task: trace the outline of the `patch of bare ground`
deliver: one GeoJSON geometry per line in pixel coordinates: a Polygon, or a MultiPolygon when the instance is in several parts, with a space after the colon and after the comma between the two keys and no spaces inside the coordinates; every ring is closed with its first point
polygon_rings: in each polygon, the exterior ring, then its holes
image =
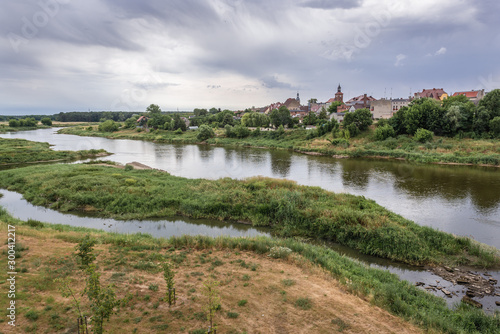
{"type": "MultiPolygon", "coordinates": [[[[188,333],[193,330],[207,328],[208,324],[202,310],[205,300],[201,292],[204,281],[211,276],[220,282],[221,310],[216,313],[217,333],[333,333],[341,331],[345,333],[423,333],[420,329],[354,295],[347,293],[342,286],[319,268],[308,263],[299,255],[293,254],[287,259],[274,259],[246,251],[209,249],[200,250],[188,249],[136,250],[126,247],[110,245],[98,245],[95,249],[102,284],[113,284],[119,298],[128,297],[128,302],[120,308],[105,326],[108,333],[188,333]],[[177,298],[177,304],[170,306],[163,299],[165,295],[165,284],[160,265],[165,257],[174,264],[177,298]]],[[[71,299],[62,297],[52,278],[67,275],[71,278],[73,288],[79,297],[84,287],[84,276],[75,264],[71,263],[76,243],[65,240],[74,240],[76,232],[51,232],[18,227],[18,241],[26,247],[18,261],[19,268],[26,268],[26,272],[18,274],[18,291],[22,291],[18,298],[17,329],[33,330],[37,333],[66,333],[75,332],[77,314],[71,299]],[[29,309],[38,313],[38,318],[34,320],[25,316],[29,309]]],[[[1,294],[0,299],[1,304],[6,306],[6,294],[1,294]]],[[[87,298],[83,296],[82,303],[87,310],[87,298]]]]}

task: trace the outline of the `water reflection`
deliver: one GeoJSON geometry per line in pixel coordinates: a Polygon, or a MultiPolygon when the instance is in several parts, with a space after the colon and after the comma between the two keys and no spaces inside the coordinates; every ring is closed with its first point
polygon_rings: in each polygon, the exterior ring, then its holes
{"type": "Polygon", "coordinates": [[[270,156],[271,170],[274,174],[273,177],[286,178],[290,177],[290,171],[292,163],[290,152],[282,150],[277,150],[271,152],[270,156]]]}

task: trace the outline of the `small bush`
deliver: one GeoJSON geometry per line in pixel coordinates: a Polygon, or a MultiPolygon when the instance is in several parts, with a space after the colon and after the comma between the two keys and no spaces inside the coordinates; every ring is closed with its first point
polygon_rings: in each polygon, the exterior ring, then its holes
{"type": "Polygon", "coordinates": [[[41,119],[41,123],[44,125],[48,126],[52,126],[52,121],[49,117],[45,117],[41,119]]]}
{"type": "Polygon", "coordinates": [[[433,139],[433,132],[422,128],[418,128],[414,136],[414,140],[418,142],[423,143],[434,140],[433,139]]]}
{"type": "Polygon", "coordinates": [[[209,126],[205,124],[202,124],[198,130],[197,139],[200,141],[204,141],[210,138],[211,138],[215,137],[215,133],[213,129],[209,126]]]}
{"type": "Polygon", "coordinates": [[[238,317],[239,315],[239,313],[233,312],[227,312],[227,317],[230,318],[234,319],[238,317]]]}
{"type": "Polygon", "coordinates": [[[150,289],[148,290],[155,291],[155,293],[159,289],[157,284],[150,284],[148,288],[150,289]]]}
{"type": "Polygon", "coordinates": [[[30,320],[32,321],[36,321],[39,317],[39,314],[34,310],[28,310],[30,311],[26,312],[25,317],[30,320]]]}
{"type": "Polygon", "coordinates": [[[291,286],[295,284],[296,284],[295,280],[291,279],[284,279],[280,282],[285,286],[291,286]]]}
{"type": "Polygon", "coordinates": [[[118,130],[119,126],[119,125],[112,120],[107,120],[105,121],[99,125],[98,130],[101,132],[113,132],[118,130]]]}
{"type": "Polygon", "coordinates": [[[388,124],[380,127],[377,127],[375,131],[375,139],[378,141],[382,141],[388,138],[393,137],[395,136],[395,132],[393,127],[388,124]]]}
{"type": "Polygon", "coordinates": [[[308,310],[312,308],[312,303],[310,299],[308,298],[300,298],[295,302],[295,306],[304,310],[308,310]]]}
{"type": "Polygon", "coordinates": [[[271,248],[268,256],[274,258],[287,258],[288,256],[292,251],[291,249],[286,247],[275,246],[271,248]]]}
{"type": "Polygon", "coordinates": [[[248,301],[245,299],[238,301],[238,306],[239,306],[241,307],[246,305],[248,301]]]}

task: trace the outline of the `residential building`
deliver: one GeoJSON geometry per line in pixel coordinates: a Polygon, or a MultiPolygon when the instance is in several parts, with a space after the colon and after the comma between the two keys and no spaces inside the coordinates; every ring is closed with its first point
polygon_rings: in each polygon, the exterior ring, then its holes
{"type": "Polygon", "coordinates": [[[371,104],[370,110],[374,119],[379,119],[383,118],[387,119],[391,117],[392,117],[393,113],[392,102],[391,100],[382,98],[382,99],[376,101],[372,101],[371,104]]]}
{"type": "Polygon", "coordinates": [[[437,88],[432,88],[434,89],[425,89],[421,92],[417,93],[415,93],[415,97],[416,99],[421,98],[432,98],[441,101],[449,96],[448,95],[442,88],[435,89],[437,88]]]}
{"type": "Polygon", "coordinates": [[[391,104],[393,113],[394,113],[401,109],[402,107],[409,106],[409,105],[412,100],[413,99],[407,98],[409,99],[404,99],[400,98],[402,99],[395,99],[391,100],[391,104]]]}
{"type": "Polygon", "coordinates": [[[465,96],[471,101],[475,104],[477,105],[481,99],[485,96],[485,92],[483,88],[482,90],[476,90],[459,92],[455,92],[452,96],[464,95],[465,96]]]}

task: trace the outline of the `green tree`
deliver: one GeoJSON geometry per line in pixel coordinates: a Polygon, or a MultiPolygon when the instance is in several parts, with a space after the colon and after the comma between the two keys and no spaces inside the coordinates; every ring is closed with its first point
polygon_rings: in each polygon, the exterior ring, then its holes
{"type": "Polygon", "coordinates": [[[271,124],[276,128],[277,128],[281,125],[286,126],[292,126],[293,124],[293,120],[291,116],[290,112],[286,106],[282,106],[278,109],[275,109],[271,111],[270,116],[271,124]]]}
{"type": "Polygon", "coordinates": [[[175,303],[175,283],[174,279],[175,273],[172,269],[171,265],[167,262],[163,262],[163,273],[165,281],[167,286],[166,297],[168,299],[169,305],[172,305],[172,303],[175,303]]]}
{"type": "Polygon", "coordinates": [[[489,122],[490,131],[496,135],[497,136],[499,136],[500,134],[500,116],[498,116],[494,118],[489,122]]]}
{"type": "Polygon", "coordinates": [[[146,109],[146,113],[147,113],[151,116],[156,114],[160,114],[161,113],[161,109],[160,109],[159,105],[155,104],[150,104],[146,109]]]}
{"type": "Polygon", "coordinates": [[[119,126],[119,125],[112,120],[107,120],[105,121],[99,125],[98,130],[101,132],[113,132],[118,130],[119,126]]]}
{"type": "Polygon", "coordinates": [[[9,122],[9,127],[19,127],[20,125],[20,121],[16,119],[10,119],[9,122]]]}
{"type": "Polygon", "coordinates": [[[432,131],[421,128],[420,128],[415,132],[414,139],[417,141],[423,143],[430,141],[432,141],[433,137],[433,133],[432,131]]]}
{"type": "Polygon", "coordinates": [[[343,104],[339,101],[333,101],[329,106],[327,110],[327,111],[329,114],[336,113],[337,111],[337,107],[343,104]]]}
{"type": "Polygon", "coordinates": [[[209,321],[209,325],[211,330],[216,330],[217,326],[214,324],[214,320],[216,311],[220,308],[220,298],[218,288],[220,284],[218,281],[209,278],[204,282],[203,287],[201,292],[205,299],[205,303],[203,307],[203,311],[207,314],[207,321],[209,321]]]}
{"type": "Polygon", "coordinates": [[[327,120],[328,118],[327,112],[323,106],[319,114],[318,118],[320,119],[327,120]]]}
{"type": "Polygon", "coordinates": [[[317,98],[312,98],[307,101],[311,104],[313,104],[317,103],[317,98]]]}
{"type": "Polygon", "coordinates": [[[484,133],[489,131],[489,123],[492,118],[491,113],[487,108],[483,106],[479,106],[477,109],[473,119],[473,130],[478,134],[484,133]]]}
{"type": "Polygon", "coordinates": [[[92,329],[92,333],[101,334],[104,332],[103,326],[105,320],[109,320],[110,316],[115,313],[114,309],[118,306],[119,302],[116,298],[115,292],[110,286],[102,287],[100,281],[100,275],[96,270],[95,264],[90,264],[86,270],[86,274],[88,275],[86,285],[84,292],[87,296],[90,302],[90,308],[92,315],[91,319],[92,329]]]}
{"type": "Polygon", "coordinates": [[[436,100],[429,98],[422,98],[412,101],[406,114],[406,118],[405,122],[406,128],[406,132],[411,135],[415,134],[416,130],[420,128],[426,129],[432,131],[442,131],[443,111],[444,111],[436,100]]]}
{"type": "Polygon", "coordinates": [[[206,116],[208,113],[207,109],[195,108],[193,111],[194,115],[198,117],[201,116],[206,116]]]}
{"type": "Polygon", "coordinates": [[[81,240],[83,241],[79,242],[75,248],[77,260],[79,262],[81,269],[84,269],[94,261],[95,261],[96,257],[93,252],[93,248],[97,241],[88,234],[81,240]]]}
{"type": "Polygon", "coordinates": [[[44,125],[48,126],[52,126],[52,122],[51,118],[47,117],[45,117],[41,119],[41,123],[44,125]]]}
{"type": "Polygon", "coordinates": [[[375,131],[375,138],[377,141],[381,141],[391,137],[393,137],[395,136],[395,132],[393,127],[391,125],[387,124],[386,125],[377,127],[375,131]]]}
{"type": "Polygon", "coordinates": [[[373,123],[372,116],[371,112],[367,108],[363,108],[357,110],[353,112],[349,112],[345,114],[343,123],[345,128],[349,129],[350,133],[351,133],[351,137],[355,137],[359,132],[367,130],[369,126],[373,123]],[[354,125],[354,127],[350,125],[354,125]]]}
{"type": "MultiPolygon", "coordinates": [[[[61,294],[65,298],[69,298],[71,297],[76,308],[78,315],[80,319],[84,319],[84,316],[81,305],[81,299],[76,294],[71,287],[70,283],[70,278],[59,278],[54,280],[54,283],[56,283],[57,287],[61,294]]],[[[86,322],[82,322],[78,321],[79,329],[78,333],[82,332],[87,333],[86,322]]]]}
{"type": "Polygon", "coordinates": [[[491,119],[496,118],[494,117],[500,116],[500,89],[495,89],[490,92],[484,96],[484,98],[479,102],[479,106],[485,108],[490,113],[491,119]]]}
{"type": "Polygon", "coordinates": [[[134,129],[137,125],[137,119],[140,117],[136,116],[133,116],[125,120],[124,128],[130,129],[134,129]]]}
{"type": "Polygon", "coordinates": [[[186,131],[187,129],[187,127],[185,121],[177,114],[175,114],[173,118],[171,126],[171,130],[176,130],[181,129],[181,131],[186,131]]]}
{"type": "Polygon", "coordinates": [[[203,141],[207,140],[207,139],[215,137],[215,133],[214,130],[208,125],[204,124],[199,127],[197,137],[198,140],[203,141]]]}

